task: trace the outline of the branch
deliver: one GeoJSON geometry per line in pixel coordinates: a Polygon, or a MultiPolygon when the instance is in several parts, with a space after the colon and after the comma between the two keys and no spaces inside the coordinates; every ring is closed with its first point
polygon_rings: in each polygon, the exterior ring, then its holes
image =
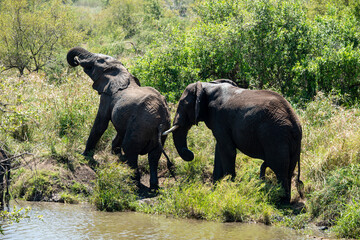
{"type": "Polygon", "coordinates": [[[12,156],[14,157],[7,158],[0,160],[0,163],[6,162],[6,161],[15,159],[21,157],[25,155],[34,155],[34,154],[27,152],[23,153],[22,153],[18,155],[12,156]]]}
{"type": "Polygon", "coordinates": [[[138,51],[135,44],[134,43],[130,41],[126,41],[126,43],[130,43],[134,49],[136,55],[137,53],[138,55],[138,51]]]}
{"type": "Polygon", "coordinates": [[[3,106],[1,107],[0,107],[0,111],[4,113],[15,113],[15,112],[10,110],[4,109],[9,105],[11,104],[1,103],[0,101],[0,106],[3,106]]]}

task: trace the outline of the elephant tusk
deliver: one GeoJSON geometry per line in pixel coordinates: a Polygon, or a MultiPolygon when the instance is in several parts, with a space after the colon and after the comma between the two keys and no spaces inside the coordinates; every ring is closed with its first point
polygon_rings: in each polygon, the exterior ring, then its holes
{"type": "Polygon", "coordinates": [[[173,127],[168,130],[162,133],[164,134],[161,135],[165,136],[174,131],[178,128],[179,128],[179,125],[174,125],[173,127]]]}
{"type": "Polygon", "coordinates": [[[79,65],[80,61],[79,57],[77,56],[74,57],[74,62],[78,63],[76,64],[79,65]]]}

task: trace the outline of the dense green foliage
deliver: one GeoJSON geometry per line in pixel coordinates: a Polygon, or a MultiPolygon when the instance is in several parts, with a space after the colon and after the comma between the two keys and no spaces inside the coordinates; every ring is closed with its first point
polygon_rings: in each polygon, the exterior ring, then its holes
{"type": "Polygon", "coordinates": [[[74,24],[76,20],[74,14],[70,11],[69,6],[65,5],[60,1],[56,0],[52,1],[41,1],[25,0],[7,1],[0,2],[0,61],[6,69],[16,68],[22,76],[26,68],[29,71],[37,71],[43,68],[54,55],[60,52],[62,48],[69,48],[75,44],[79,44],[81,38],[81,34],[75,30],[74,24]]]}
{"type": "MultiPolygon", "coordinates": [[[[254,221],[302,229],[310,222],[332,226],[331,231],[338,237],[360,238],[359,226],[360,116],[359,105],[360,81],[360,2],[356,0],[236,0],[232,1],[216,0],[102,0],[43,1],[21,0],[12,1],[4,0],[0,2],[0,147],[15,155],[24,152],[32,153],[32,157],[17,160],[14,164],[18,169],[13,173],[13,196],[28,199],[54,200],[54,194],[59,201],[73,203],[89,197],[101,211],[132,210],[219,221],[254,221]],[[173,115],[179,96],[189,83],[224,78],[232,79],[242,87],[256,89],[272,89],[284,95],[294,106],[301,119],[304,134],[301,161],[301,177],[305,185],[304,208],[282,208],[277,204],[281,191],[272,172],[267,169],[265,182],[258,180],[260,161],[238,154],[236,164],[237,177],[234,182],[225,180],[214,186],[211,182],[215,141],[209,129],[201,123],[189,131],[188,144],[195,154],[195,161],[187,163],[180,160],[170,136],[164,148],[176,166],[177,181],[162,178],[159,196],[149,201],[139,201],[131,179],[131,171],[121,164],[116,164],[117,157],[110,154],[111,140],[116,132],[111,125],[98,144],[95,159],[99,163],[95,182],[85,183],[69,178],[89,162],[81,154],[96,114],[99,96],[91,88],[91,81],[81,70],[68,67],[65,58],[67,50],[75,45],[81,45],[91,51],[118,57],[140,81],[142,85],[153,86],[168,98],[173,115]],[[50,163],[55,165],[49,169],[36,169],[35,158],[38,164],[50,163]],[[4,71],[14,67],[17,71],[4,71]]],[[[142,174],[148,174],[148,163],[146,157],[140,157],[139,164],[142,174]]],[[[159,175],[167,171],[163,158],[160,162],[159,175]]],[[[296,203],[299,197],[293,186],[293,199],[296,203]]]]}
{"type": "Polygon", "coordinates": [[[0,61],[5,68],[17,67],[22,74],[26,68],[30,71],[43,69],[51,79],[60,78],[66,66],[60,58],[65,54],[67,49],[82,42],[92,51],[119,57],[126,62],[130,69],[144,84],[154,86],[167,96],[168,100],[174,101],[178,99],[182,89],[189,83],[200,80],[205,81],[220,78],[230,78],[245,88],[275,89],[297,103],[312,99],[318,91],[329,93],[333,91],[345,97],[344,102],[351,104],[358,101],[360,81],[360,20],[359,13],[360,5],[358,1],[312,0],[259,0],[255,1],[243,0],[228,1],[214,0],[163,1],[159,0],[150,0],[74,1],[70,2],[17,0],[14,5],[8,1],[2,1],[0,19],[1,28],[0,37],[0,61]]]}
{"type": "Polygon", "coordinates": [[[193,23],[183,29],[175,28],[160,39],[152,50],[148,51],[135,63],[134,70],[140,79],[146,79],[148,83],[155,86],[168,95],[169,99],[175,99],[180,96],[176,90],[185,86],[189,83],[200,80],[205,81],[220,78],[228,78],[237,82],[240,86],[248,88],[267,89],[271,88],[280,92],[297,102],[313,98],[318,90],[328,93],[334,90],[340,94],[348,96],[348,102],[357,101],[359,94],[360,51],[359,44],[359,21],[350,7],[338,8],[330,3],[326,5],[328,9],[323,15],[318,16],[314,19],[309,19],[307,14],[309,10],[304,6],[305,1],[277,1],[273,0],[259,1],[235,0],[237,1],[197,1],[192,9],[196,18],[193,23]]]}

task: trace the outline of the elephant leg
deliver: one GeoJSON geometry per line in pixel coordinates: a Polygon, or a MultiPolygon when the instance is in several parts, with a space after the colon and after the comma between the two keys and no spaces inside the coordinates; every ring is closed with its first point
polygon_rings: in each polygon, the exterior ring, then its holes
{"type": "Polygon", "coordinates": [[[125,153],[124,157],[126,160],[126,162],[131,169],[133,169],[135,174],[133,180],[135,180],[139,186],[140,182],[140,173],[138,167],[138,155],[136,154],[129,154],[129,155],[125,153]]]}
{"type": "Polygon", "coordinates": [[[116,155],[120,154],[121,157],[122,154],[121,148],[122,142],[122,138],[118,133],[113,140],[112,143],[112,152],[116,155]]]}
{"type": "Polygon", "coordinates": [[[265,174],[267,166],[265,162],[263,162],[260,168],[260,180],[265,180],[265,174]]]}
{"type": "Polygon", "coordinates": [[[287,145],[283,144],[278,144],[277,146],[273,146],[271,149],[269,145],[269,147],[267,151],[266,152],[266,159],[265,161],[268,167],[270,167],[276,175],[277,179],[281,184],[285,192],[285,196],[282,200],[282,202],[287,204],[290,203],[291,193],[290,188],[291,190],[291,176],[289,176],[290,160],[289,148],[287,145]]]}
{"type": "Polygon", "coordinates": [[[227,175],[231,175],[233,179],[234,179],[236,175],[235,170],[236,148],[232,145],[234,144],[226,144],[217,142],[216,144],[215,155],[215,160],[213,177],[213,181],[215,182],[227,175]]]}
{"type": "Polygon", "coordinates": [[[86,156],[92,156],[96,145],[99,140],[107,128],[109,123],[109,119],[107,116],[103,116],[102,112],[101,111],[102,105],[100,104],[97,116],[96,117],[94,124],[92,128],[86,144],[86,146],[83,155],[86,156]]]}
{"type": "Polygon", "coordinates": [[[219,180],[224,176],[224,174],[221,162],[219,158],[220,157],[216,157],[216,152],[215,155],[214,166],[213,177],[213,181],[214,183],[219,180]]]}
{"type": "Polygon", "coordinates": [[[125,162],[126,160],[123,154],[122,149],[122,145],[123,141],[122,134],[121,136],[118,132],[117,134],[113,140],[112,143],[112,150],[113,154],[118,155],[121,162],[125,162]]]}
{"type": "Polygon", "coordinates": [[[158,163],[162,153],[162,149],[159,147],[157,147],[157,148],[153,150],[148,154],[148,158],[150,169],[150,189],[158,189],[158,178],[157,173],[158,167],[158,163]]]}
{"type": "Polygon", "coordinates": [[[144,143],[139,136],[133,129],[135,128],[133,127],[129,127],[125,133],[122,143],[122,149],[124,153],[123,159],[124,159],[131,168],[135,170],[135,180],[138,181],[139,187],[140,185],[140,173],[138,167],[138,154],[139,156],[141,150],[140,149],[145,145],[144,143]]]}
{"type": "Polygon", "coordinates": [[[291,199],[291,178],[289,182],[289,179],[288,174],[286,173],[282,174],[277,174],[277,177],[283,188],[285,192],[285,195],[281,200],[283,204],[289,204],[291,199]]]}

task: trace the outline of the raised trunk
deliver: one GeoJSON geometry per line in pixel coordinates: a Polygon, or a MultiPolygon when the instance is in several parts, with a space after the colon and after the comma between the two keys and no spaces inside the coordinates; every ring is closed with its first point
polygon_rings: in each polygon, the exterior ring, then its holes
{"type": "Polygon", "coordinates": [[[79,65],[79,63],[80,62],[76,61],[75,57],[77,57],[81,60],[82,60],[89,57],[93,56],[94,54],[88,51],[83,48],[79,47],[75,47],[75,48],[70,49],[67,55],[67,62],[68,62],[70,66],[75,67],[79,65]]]}
{"type": "Polygon", "coordinates": [[[189,127],[180,127],[173,132],[173,137],[174,143],[178,153],[183,160],[188,161],[192,161],[194,158],[194,154],[188,149],[187,144],[187,135],[189,130],[191,126],[189,127]]]}

